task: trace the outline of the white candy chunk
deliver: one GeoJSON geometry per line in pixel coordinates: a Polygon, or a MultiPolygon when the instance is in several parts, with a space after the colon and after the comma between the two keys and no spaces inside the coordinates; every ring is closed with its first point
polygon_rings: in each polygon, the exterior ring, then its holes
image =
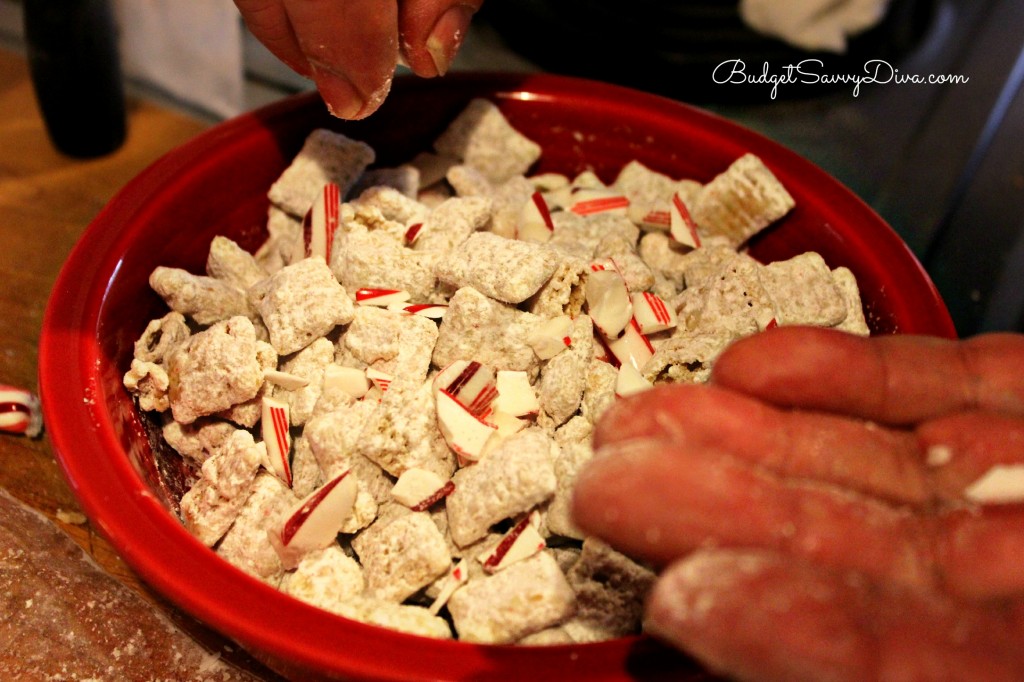
{"type": "Polygon", "coordinates": [[[335,234],[340,224],[341,206],[339,185],[332,183],[327,183],[323,187],[304,218],[303,226],[306,256],[321,256],[329,265],[331,262],[331,251],[335,234]]]}
{"type": "Polygon", "coordinates": [[[680,193],[676,192],[672,198],[670,232],[673,238],[682,244],[694,248],[700,248],[701,242],[696,225],[680,193]]]}
{"type": "Polygon", "coordinates": [[[267,462],[270,466],[270,470],[288,486],[292,486],[292,476],[290,458],[291,443],[289,407],[287,403],[265,396],[262,400],[261,426],[263,440],[266,446],[267,462]]]}
{"type": "Polygon", "coordinates": [[[534,351],[538,358],[542,360],[548,360],[567,348],[571,343],[571,334],[573,326],[572,318],[566,314],[546,320],[537,325],[527,337],[526,342],[534,351]]]}
{"type": "Polygon", "coordinates": [[[497,433],[497,427],[482,420],[473,414],[454,397],[442,390],[435,393],[437,418],[438,427],[448,446],[465,461],[477,461],[481,457],[488,442],[497,433]]]}
{"type": "Polygon", "coordinates": [[[631,300],[633,308],[633,315],[642,333],[648,334],[669,329],[677,326],[677,317],[674,309],[668,306],[663,299],[651,292],[641,292],[632,295],[631,300]]]}
{"type": "Polygon", "coordinates": [[[526,417],[535,416],[539,413],[540,405],[536,390],[531,385],[527,371],[499,370],[496,375],[496,385],[498,394],[492,406],[496,413],[502,413],[518,417],[526,417]]]}
{"type": "Polygon", "coordinates": [[[489,573],[494,573],[514,563],[530,558],[546,548],[546,542],[537,529],[534,519],[534,514],[530,514],[521,519],[502,539],[493,549],[478,556],[478,560],[482,563],[485,571],[489,573]]]}
{"type": "Polygon", "coordinates": [[[442,319],[447,311],[448,306],[440,304],[418,304],[397,303],[388,305],[388,310],[410,314],[414,314],[433,319],[442,319]]]}
{"type": "Polygon", "coordinates": [[[498,394],[495,375],[492,369],[476,361],[459,360],[452,363],[439,372],[433,381],[434,391],[444,391],[459,402],[474,416],[482,416],[488,413],[494,400],[498,394]]]}
{"type": "Polygon", "coordinates": [[[626,216],[630,203],[627,197],[617,192],[605,189],[581,189],[573,192],[570,210],[576,214],[586,216],[601,213],[609,213],[626,216]]]}
{"type": "Polygon", "coordinates": [[[468,571],[464,564],[464,561],[459,561],[450,571],[444,585],[431,605],[428,610],[431,614],[436,615],[440,610],[448,601],[453,593],[459,588],[468,582],[469,578],[468,571]]]}
{"type": "Polygon", "coordinates": [[[309,383],[309,379],[290,373],[277,370],[264,370],[264,379],[286,390],[293,391],[306,387],[309,383]]]}
{"type": "Polygon", "coordinates": [[[370,382],[366,371],[354,368],[341,366],[332,364],[325,367],[323,379],[325,391],[339,389],[357,399],[362,398],[368,391],[370,387],[370,382]]]}
{"type": "Polygon", "coordinates": [[[414,511],[425,511],[455,489],[451,480],[445,479],[433,471],[414,467],[403,472],[391,490],[391,498],[414,511]]]}
{"type": "Polygon", "coordinates": [[[358,488],[355,477],[346,470],[306,497],[285,516],[282,524],[272,527],[268,532],[268,536],[286,570],[294,568],[305,554],[330,545],[352,512],[358,488]]]}
{"type": "Polygon", "coordinates": [[[606,269],[592,272],[588,275],[585,290],[585,296],[589,314],[595,324],[608,339],[616,338],[628,325],[633,313],[631,300],[625,281],[618,272],[606,269]]]}
{"type": "Polygon", "coordinates": [[[616,379],[615,390],[615,394],[620,397],[624,397],[645,391],[653,388],[653,384],[648,381],[632,363],[624,363],[620,365],[616,379]]]}
{"type": "Polygon", "coordinates": [[[521,431],[531,424],[528,421],[500,411],[494,411],[486,417],[486,421],[496,428],[495,435],[487,441],[480,457],[484,457],[493,450],[500,446],[503,441],[521,431]]]}
{"type": "Polygon", "coordinates": [[[365,371],[365,375],[382,393],[387,391],[391,383],[395,379],[392,375],[375,369],[369,366],[365,371]]]}
{"type": "Polygon", "coordinates": [[[541,243],[549,241],[554,230],[549,208],[543,195],[539,191],[533,193],[530,198],[524,204],[520,212],[516,230],[516,238],[520,240],[541,243]]]}
{"type": "Polygon", "coordinates": [[[981,504],[1008,504],[1024,502],[1024,464],[998,465],[992,467],[982,476],[965,489],[963,494],[966,499],[981,504]]]}
{"type": "Polygon", "coordinates": [[[625,329],[624,335],[612,341],[604,340],[609,349],[620,365],[629,364],[639,370],[654,354],[654,350],[649,341],[640,331],[635,322],[631,322],[625,329]]]}
{"type": "Polygon", "coordinates": [[[385,307],[395,304],[404,303],[412,297],[408,291],[387,289],[371,289],[363,288],[357,290],[355,296],[357,305],[368,305],[385,307]]]}

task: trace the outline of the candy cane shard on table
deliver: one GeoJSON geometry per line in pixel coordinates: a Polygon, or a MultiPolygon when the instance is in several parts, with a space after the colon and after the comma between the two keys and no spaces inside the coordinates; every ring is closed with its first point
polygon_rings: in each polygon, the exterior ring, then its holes
{"type": "Polygon", "coordinates": [[[43,424],[42,419],[41,406],[38,398],[30,391],[12,386],[0,384],[0,432],[22,435],[31,438],[35,438],[41,434],[43,424]]]}

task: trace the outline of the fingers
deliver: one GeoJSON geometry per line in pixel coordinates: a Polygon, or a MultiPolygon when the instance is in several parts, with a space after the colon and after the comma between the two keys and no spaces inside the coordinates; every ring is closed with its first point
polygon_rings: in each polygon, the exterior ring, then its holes
{"type": "Polygon", "coordinates": [[[938,595],[878,586],[852,574],[831,572],[772,552],[711,550],[697,553],[673,565],[660,578],[648,599],[645,627],[649,632],[692,654],[715,671],[732,678],[752,680],[971,679],[1020,680],[1024,665],[1018,644],[1024,633],[1016,614],[975,604],[965,604],[938,595]]]}
{"type": "Polygon", "coordinates": [[[235,0],[253,34],[287,64],[298,72],[313,78],[330,111],[337,116],[349,119],[363,118],[377,109],[387,95],[398,56],[398,10],[395,0],[346,0],[342,3],[331,0],[235,0]]]}
{"type": "Polygon", "coordinates": [[[401,0],[399,16],[402,54],[410,68],[419,76],[428,77],[440,76],[445,74],[462,43],[474,14],[479,10],[483,0],[401,0]]]}
{"type": "Polygon", "coordinates": [[[956,411],[980,409],[1024,416],[1024,337],[1008,334],[991,334],[960,342],[915,336],[858,337],[833,330],[786,327],[738,341],[720,356],[713,371],[713,382],[781,406],[830,411],[896,425],[908,425],[956,411]]]}
{"type": "Polygon", "coordinates": [[[675,448],[700,446],[720,451],[768,469],[787,478],[815,480],[834,484],[889,500],[922,504],[931,497],[917,441],[912,433],[880,428],[860,420],[851,420],[832,415],[780,409],[745,395],[713,386],[677,385],[657,388],[618,402],[605,413],[597,425],[594,438],[595,447],[642,438],[670,440],[675,448]]]}

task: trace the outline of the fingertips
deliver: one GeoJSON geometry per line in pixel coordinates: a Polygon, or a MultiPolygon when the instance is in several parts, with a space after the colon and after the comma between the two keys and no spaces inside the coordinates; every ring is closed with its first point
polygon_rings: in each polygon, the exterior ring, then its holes
{"type": "Polygon", "coordinates": [[[413,72],[422,77],[443,76],[449,69],[467,33],[473,17],[482,4],[482,0],[407,0],[401,4],[399,17],[402,55],[413,72]]]}

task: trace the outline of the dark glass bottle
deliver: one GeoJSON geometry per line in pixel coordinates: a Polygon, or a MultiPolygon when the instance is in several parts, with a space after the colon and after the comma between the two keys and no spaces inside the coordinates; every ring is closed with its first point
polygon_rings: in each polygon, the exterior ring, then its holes
{"type": "Polygon", "coordinates": [[[110,3],[106,0],[24,0],[24,25],[30,71],[37,98],[51,141],[58,150],[70,156],[85,158],[100,156],[116,150],[124,141],[126,130],[125,98],[117,45],[117,33],[110,3]]]}

